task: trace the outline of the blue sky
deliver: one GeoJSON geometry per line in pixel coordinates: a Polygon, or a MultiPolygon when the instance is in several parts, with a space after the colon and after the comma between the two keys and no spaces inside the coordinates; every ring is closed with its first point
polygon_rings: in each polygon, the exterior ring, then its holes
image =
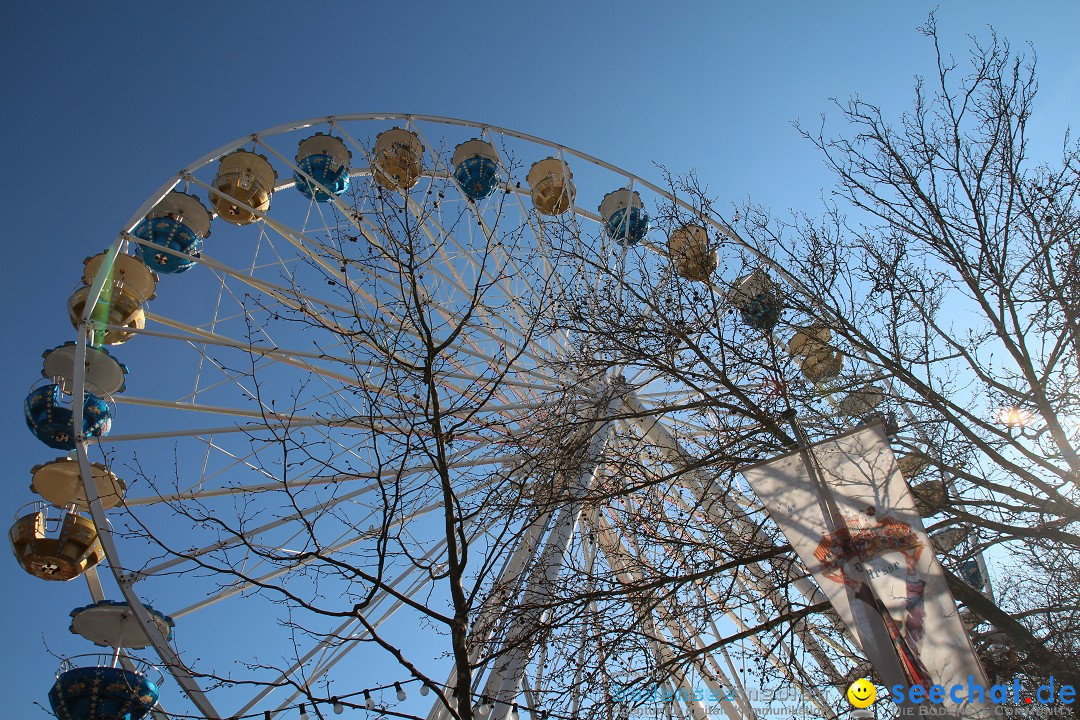
{"type": "MultiPolygon", "coordinates": [[[[480,120],[555,140],[655,180],[657,162],[679,172],[695,168],[715,196],[735,203],[747,198],[774,208],[815,210],[829,183],[820,160],[791,127],[796,118],[815,126],[820,115],[837,120],[829,99],[859,93],[893,116],[910,105],[914,75],[932,72],[932,47],[916,30],[936,2],[737,3],[266,2],[256,14],[251,3],[18,3],[7,9],[0,33],[0,126],[6,168],[0,176],[0,216],[4,217],[10,333],[1,395],[6,434],[1,438],[8,488],[0,505],[7,519],[31,499],[29,468],[58,454],[34,441],[23,425],[21,401],[40,373],[40,353],[74,337],[64,311],[85,256],[101,250],[147,195],[188,162],[239,136],[291,120],[336,113],[412,112],[480,120]]],[[[1080,117],[1080,55],[1074,47],[1080,4],[1061,1],[1028,5],[984,1],[943,3],[937,16],[944,46],[960,58],[968,49],[966,34],[984,35],[990,24],[1017,46],[1031,40],[1039,53],[1041,94],[1034,126],[1051,154],[1068,123],[1080,117]]],[[[5,704],[21,717],[45,717],[31,702],[44,702],[55,665],[46,648],[72,653],[91,650],[68,634],[68,611],[88,601],[84,583],[48,584],[23,573],[10,557],[2,561],[5,704]]]]}

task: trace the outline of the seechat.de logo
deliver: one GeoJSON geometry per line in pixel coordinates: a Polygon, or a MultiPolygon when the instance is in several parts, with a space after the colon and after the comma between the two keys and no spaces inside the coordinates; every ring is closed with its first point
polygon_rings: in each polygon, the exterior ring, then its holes
{"type": "Polygon", "coordinates": [[[1048,678],[1048,683],[1042,685],[1033,693],[1027,693],[1022,690],[1020,680],[1016,677],[1011,684],[996,684],[986,688],[980,683],[976,683],[973,676],[969,675],[967,685],[958,684],[947,687],[935,684],[927,688],[921,685],[913,685],[907,688],[900,684],[890,687],[891,699],[898,705],[907,702],[915,704],[926,702],[939,705],[949,701],[956,704],[971,703],[1003,705],[1009,703],[1020,705],[1030,705],[1034,703],[1045,705],[1057,702],[1068,706],[1075,702],[1076,692],[1073,686],[1066,684],[1059,685],[1055,694],[1055,682],[1053,676],[1048,678]]]}

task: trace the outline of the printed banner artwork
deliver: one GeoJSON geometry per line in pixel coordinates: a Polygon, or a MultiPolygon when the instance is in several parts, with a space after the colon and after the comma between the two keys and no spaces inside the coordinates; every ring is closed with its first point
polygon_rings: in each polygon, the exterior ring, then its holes
{"type": "MultiPolygon", "coordinates": [[[[968,685],[970,681],[987,685],[985,675],[960,620],[954,600],[881,426],[877,424],[856,429],[796,452],[741,470],[765,507],[817,581],[861,649],[887,686],[922,687],[968,685]]],[[[990,707],[964,697],[958,702],[948,698],[938,707],[954,715],[969,718],[992,717],[990,707]]]]}

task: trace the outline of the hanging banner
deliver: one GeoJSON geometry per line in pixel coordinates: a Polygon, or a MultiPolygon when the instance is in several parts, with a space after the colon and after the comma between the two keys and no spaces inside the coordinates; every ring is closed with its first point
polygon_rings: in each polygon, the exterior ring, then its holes
{"type": "Polygon", "coordinates": [[[993,717],[991,709],[977,698],[970,700],[967,689],[972,682],[986,688],[987,680],[958,615],[956,605],[880,423],[857,429],[796,452],[740,470],[813,576],[886,686],[923,687],[925,693],[938,684],[946,691],[934,710],[968,718],[993,717]],[[964,687],[963,693],[947,694],[955,685],[964,687]]]}

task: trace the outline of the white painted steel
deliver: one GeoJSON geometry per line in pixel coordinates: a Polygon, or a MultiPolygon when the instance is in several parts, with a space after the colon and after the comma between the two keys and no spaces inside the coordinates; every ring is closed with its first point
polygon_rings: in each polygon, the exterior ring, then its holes
{"type": "MultiPolygon", "coordinates": [[[[268,280],[253,255],[250,269],[226,260],[228,248],[222,248],[220,258],[212,251],[194,260],[199,268],[220,278],[217,303],[207,324],[153,310],[146,320],[161,327],[133,331],[132,350],[141,338],[169,341],[197,352],[200,370],[225,376],[216,383],[198,379],[193,390],[182,398],[117,397],[123,407],[167,410],[181,416],[210,413],[255,421],[253,425],[196,426],[179,429],[123,428],[125,432],[95,440],[79,438],[79,462],[88,478],[88,448],[122,446],[150,441],[195,439],[204,444],[206,457],[227,458],[226,469],[201,469],[198,482],[129,500],[128,509],[147,508],[190,499],[253,498],[268,490],[328,487],[345,482],[362,484],[330,501],[298,506],[294,512],[245,530],[244,537],[187,550],[184,557],[149,563],[141,569],[126,568],[112,533],[104,531],[103,545],[114,577],[141,621],[148,617],[133,588],[176,571],[185,564],[245,542],[256,544],[276,531],[300,528],[289,539],[296,539],[309,518],[349,503],[362,503],[387,477],[406,482],[433,469],[432,464],[411,466],[405,472],[375,471],[344,475],[280,477],[263,467],[257,449],[245,454],[229,444],[228,437],[311,428],[333,449],[332,459],[365,460],[355,447],[331,436],[332,430],[353,429],[378,433],[393,431],[394,423],[414,420],[423,414],[363,413],[341,388],[380,393],[404,401],[404,391],[387,391],[380,385],[389,375],[385,366],[340,354],[340,348],[278,347],[266,327],[246,316],[255,326],[255,339],[239,337],[222,328],[239,318],[219,308],[240,290],[283,308],[302,310],[325,327],[328,335],[347,335],[352,330],[334,318],[344,314],[385,333],[398,332],[411,341],[423,338],[405,318],[384,307],[373,311],[380,300],[370,288],[394,281],[382,271],[371,268],[348,272],[331,260],[339,253],[327,240],[331,229],[347,226],[373,246],[380,242],[379,230],[369,218],[357,218],[346,201],[335,198],[325,205],[314,205],[314,224],[279,221],[274,205],[265,214],[240,202],[236,204],[259,217],[260,237],[276,254],[283,278],[268,280]],[[296,414],[303,406],[277,412],[258,396],[256,383],[239,373],[230,375],[225,364],[213,355],[218,350],[247,352],[252,359],[251,374],[280,367],[309,373],[322,390],[306,403],[342,396],[343,407],[354,414],[296,414]],[[308,262],[360,301],[356,307],[292,285],[294,268],[308,262]],[[214,480],[233,467],[261,473],[258,481],[203,489],[203,482],[214,480]],[[206,398],[222,387],[247,395],[255,404],[247,408],[216,404],[206,398]],[[333,210],[341,214],[336,227],[326,218],[333,210]],[[296,253],[286,261],[274,243],[280,239],[282,252],[296,253]]],[[[529,324],[529,304],[544,301],[544,294],[513,282],[511,273],[492,284],[506,299],[506,315],[484,306],[476,314],[485,321],[458,342],[454,350],[469,362],[441,376],[439,389],[454,396],[465,396],[469,388],[500,367],[489,348],[493,342],[515,357],[514,374],[501,380],[497,394],[480,409],[522,434],[530,415],[544,408],[547,395],[564,391],[569,385],[588,386],[591,382],[568,370],[554,371],[547,363],[561,359],[572,341],[570,331],[561,328],[540,347],[513,333],[529,324]]],[[[369,177],[372,171],[368,147],[344,126],[371,121],[398,121],[416,132],[425,148],[435,147],[416,123],[471,128],[488,142],[498,135],[538,146],[558,159],[568,176],[578,162],[616,175],[631,194],[646,189],[688,211],[695,209],[658,186],[589,155],[534,136],[480,123],[431,116],[370,114],[331,116],[282,125],[225,145],[193,163],[156,191],[134,214],[109,250],[113,257],[127,245],[147,247],[172,256],[178,253],[129,234],[142,218],[175,187],[184,184],[214,195],[216,191],[197,173],[227,153],[254,142],[289,172],[276,184],[278,193],[292,186],[291,172],[299,170],[289,154],[268,144],[279,136],[325,124],[351,148],[355,160],[363,161],[350,172],[355,177],[369,177]]],[[[504,564],[500,576],[525,584],[523,569],[531,559],[543,559],[521,592],[524,602],[541,597],[557,579],[578,528],[601,528],[606,520],[583,518],[580,496],[591,484],[600,464],[600,456],[614,430],[631,431],[658,445],[671,465],[693,464],[691,456],[645,405],[631,399],[606,399],[606,410],[594,424],[589,453],[593,464],[579,475],[572,500],[528,530],[504,564]]],[[[449,230],[442,215],[428,213],[411,196],[405,195],[405,214],[434,246],[440,264],[429,271],[444,287],[459,295],[470,293],[469,271],[482,275],[484,267],[469,249],[497,242],[500,230],[476,204],[466,203],[464,216],[470,219],[468,241],[449,230]]],[[[483,694],[500,701],[490,719],[505,717],[521,691],[529,698],[541,697],[543,674],[527,677],[534,655],[513,640],[520,627],[504,629],[503,637],[512,647],[503,666],[477,676],[484,686],[483,694]]],[[[518,188],[509,176],[502,187],[540,256],[533,259],[543,277],[550,277],[556,293],[564,289],[546,240],[550,228],[528,207],[528,187],[518,188]]],[[[179,657],[164,639],[147,629],[153,645],[184,690],[207,719],[220,717],[179,657]]],[[[476,443],[475,450],[453,456],[453,468],[463,470],[515,460],[494,438],[478,434],[461,438],[476,443]]],[[[237,582],[179,610],[175,615],[197,621],[199,612],[242,593],[246,589],[281,576],[283,570],[270,570],[237,582]]],[[[344,552],[365,538],[366,515],[324,545],[329,555],[344,552]]],[[[103,272],[94,279],[83,316],[77,358],[86,357],[86,328],[94,326],[91,315],[106,279],[103,272]]],[[[774,606],[760,613],[784,611],[783,599],[762,585],[763,576],[749,569],[750,577],[742,578],[746,593],[763,592],[774,606]]],[[[641,397],[668,400],[668,409],[680,412],[693,408],[693,391],[675,403],[670,391],[643,389],[641,397]]],[[[422,184],[452,177],[452,170],[438,155],[433,167],[426,163],[422,184]]],[[[567,214],[578,229],[577,242],[583,242],[579,224],[599,222],[599,214],[575,206],[567,214]]],[[[282,674],[283,678],[328,651],[326,642],[316,644],[282,674]]],[[[704,481],[690,471],[684,480],[710,512],[714,509],[704,492],[704,481]]],[[[492,256],[519,275],[528,269],[509,252],[495,248],[492,256]]],[[[719,218],[702,219],[729,240],[754,255],[719,218]]],[[[812,632],[799,635],[825,669],[831,669],[812,632]]],[[[484,642],[495,636],[485,606],[477,617],[484,642]]],[[[88,492],[92,515],[99,529],[108,525],[99,501],[88,492]]],[[[321,673],[340,662],[357,643],[316,664],[321,673]]],[[[437,511],[439,507],[430,504],[402,516],[399,525],[437,511]]],[[[592,547],[590,563],[603,556],[614,567],[612,539],[607,548],[592,547]]],[[[240,715],[260,705],[271,692],[260,692],[242,704],[240,715]]],[[[397,598],[391,612],[424,592],[421,586],[412,586],[408,598],[397,598]]],[[[796,586],[810,599],[817,597],[804,578],[792,578],[796,586]]],[[[643,369],[630,379],[646,387],[655,378],[643,369]]],[[[87,577],[93,596],[104,595],[96,574],[87,577]]],[[[723,711],[749,717],[746,705],[725,707],[723,711]]],[[[643,242],[640,246],[664,256],[662,244],[643,242]]],[[[616,261],[624,269],[630,248],[622,247],[616,261]]],[[[439,317],[449,321],[454,315],[435,301],[439,317]]],[[[431,720],[445,717],[444,709],[438,704],[429,713],[431,720]]],[[[700,705],[692,707],[694,718],[707,718],[707,711],[700,705]]],[[[462,498],[485,489],[480,483],[462,492],[462,498]]],[[[295,693],[275,703],[280,710],[297,697],[295,693]]],[[[491,143],[500,164],[507,165],[496,141],[491,143]]],[[[721,279],[706,286],[722,296],[721,279]]],[[[733,498],[731,512],[749,501],[733,498]]],[[[607,380],[613,381],[620,368],[612,365],[607,380]]],[[[184,274],[168,280],[182,288],[184,274]]],[[[81,413],[82,397],[77,394],[76,417],[81,413]]],[[[677,686],[689,682],[681,669],[677,686]]],[[[174,292],[162,282],[159,295],[174,292]]],[[[76,388],[86,379],[76,370],[76,388]]],[[[146,370],[131,362],[133,375],[146,370]]],[[[672,660],[657,648],[660,660],[672,660]]],[[[668,418],[673,427],[684,421],[668,418]]],[[[666,625],[650,617],[656,628],[666,625]]],[[[469,414],[460,409],[447,415],[469,414]]],[[[688,424],[688,433],[701,430],[688,424]]],[[[255,561],[249,571],[261,567],[255,561]]],[[[784,275],[797,288],[797,281],[784,275]]]]}

